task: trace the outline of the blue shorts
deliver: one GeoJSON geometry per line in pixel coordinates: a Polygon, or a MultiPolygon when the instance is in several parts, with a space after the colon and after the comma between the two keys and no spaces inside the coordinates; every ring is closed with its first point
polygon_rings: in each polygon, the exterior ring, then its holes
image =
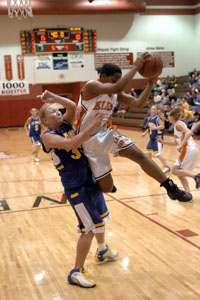
{"type": "Polygon", "coordinates": [[[33,145],[33,146],[37,145],[41,145],[41,139],[40,134],[34,134],[30,135],[33,145]]]}
{"type": "Polygon", "coordinates": [[[104,224],[107,219],[110,218],[110,215],[106,205],[104,197],[102,192],[96,189],[95,184],[90,184],[92,185],[87,184],[82,186],[71,189],[65,189],[65,193],[69,202],[74,210],[77,217],[79,223],[78,227],[78,231],[82,233],[87,233],[92,230],[94,233],[100,233],[104,232],[104,224]]]}
{"type": "Polygon", "coordinates": [[[158,156],[161,155],[162,149],[162,144],[158,142],[158,141],[154,139],[150,139],[147,145],[147,152],[152,151],[153,151],[154,155],[158,156]]]}

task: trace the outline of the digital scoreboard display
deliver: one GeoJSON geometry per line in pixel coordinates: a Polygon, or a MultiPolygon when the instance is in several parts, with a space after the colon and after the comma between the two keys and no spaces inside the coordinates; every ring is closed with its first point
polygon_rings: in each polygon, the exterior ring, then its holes
{"type": "Polygon", "coordinates": [[[81,27],[71,27],[67,28],[56,28],[58,29],[51,28],[47,29],[43,28],[35,29],[32,31],[20,31],[20,39],[22,51],[22,54],[33,54],[50,53],[73,52],[96,52],[97,48],[96,47],[96,31],[92,30],[85,30],[81,27]]]}

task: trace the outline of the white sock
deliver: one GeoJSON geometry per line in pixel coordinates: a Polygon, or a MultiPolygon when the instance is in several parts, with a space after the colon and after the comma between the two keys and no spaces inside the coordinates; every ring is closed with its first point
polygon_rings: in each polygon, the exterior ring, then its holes
{"type": "Polygon", "coordinates": [[[101,251],[105,249],[106,247],[105,242],[103,243],[99,243],[98,246],[98,250],[101,251]]]}

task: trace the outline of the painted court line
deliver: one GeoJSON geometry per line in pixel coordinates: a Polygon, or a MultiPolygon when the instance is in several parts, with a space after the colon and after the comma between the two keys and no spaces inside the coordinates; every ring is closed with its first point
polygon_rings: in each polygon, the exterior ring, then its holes
{"type": "Polygon", "coordinates": [[[122,201],[118,199],[113,196],[110,195],[111,199],[112,198],[121,204],[125,206],[141,216],[147,219],[153,223],[157,225],[181,239],[188,243],[194,247],[198,249],[200,249],[200,246],[194,243],[186,238],[175,231],[174,231],[157,221],[156,221],[148,216],[144,214],[136,209],[132,207],[125,202],[122,201]]]}

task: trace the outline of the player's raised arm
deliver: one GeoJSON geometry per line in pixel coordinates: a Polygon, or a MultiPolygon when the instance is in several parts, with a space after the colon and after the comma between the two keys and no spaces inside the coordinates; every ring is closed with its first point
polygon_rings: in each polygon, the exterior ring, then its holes
{"type": "MultiPolygon", "coordinates": [[[[121,76],[122,73],[120,68],[114,65],[113,64],[113,68],[116,67],[116,69],[112,70],[112,73],[107,72],[106,67],[106,63],[104,66],[101,72],[99,81],[91,81],[86,84],[82,92],[83,96],[88,97],[95,94],[104,94],[111,93],[111,94],[120,92],[124,89],[128,82],[132,79],[139,69],[141,69],[144,63],[150,59],[150,56],[148,52],[146,52],[139,55],[133,65],[132,69],[126,74],[122,77],[121,76]]],[[[109,67],[110,69],[110,63],[109,65],[108,63],[109,67]]]]}
{"type": "Polygon", "coordinates": [[[74,119],[75,115],[75,110],[76,106],[74,102],[68,98],[62,97],[51,92],[47,90],[46,90],[40,95],[36,97],[40,98],[44,103],[57,103],[62,105],[66,110],[65,114],[63,115],[63,119],[67,121],[68,123],[73,124],[74,119]]]}
{"type": "Polygon", "coordinates": [[[145,88],[138,98],[136,98],[124,92],[119,93],[118,98],[118,102],[121,103],[122,103],[130,107],[136,107],[141,108],[148,100],[154,84],[157,80],[158,79],[149,79],[147,84],[145,88]]]}
{"type": "MultiPolygon", "coordinates": [[[[90,134],[94,129],[96,127],[101,124],[104,114],[97,114],[95,117],[88,126],[87,128],[86,128],[80,133],[76,135],[72,138],[67,138],[57,135],[51,133],[47,133],[42,136],[42,141],[46,149],[47,150],[53,148],[70,150],[73,149],[80,147],[83,142],[88,138],[90,134]]],[[[45,120],[43,120],[44,125],[45,124],[45,120]]]]}

